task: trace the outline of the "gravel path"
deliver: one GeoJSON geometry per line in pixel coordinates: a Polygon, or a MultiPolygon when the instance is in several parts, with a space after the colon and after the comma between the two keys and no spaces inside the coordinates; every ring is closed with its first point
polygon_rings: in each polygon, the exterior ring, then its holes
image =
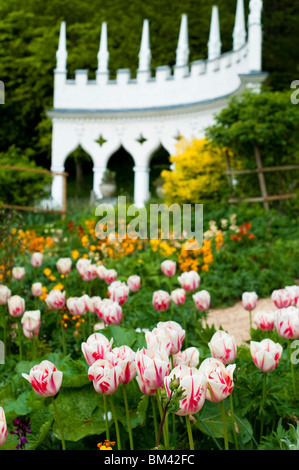
{"type": "MultiPolygon", "coordinates": [[[[210,310],[207,321],[209,326],[214,325],[217,330],[220,327],[228,333],[234,336],[236,341],[237,345],[245,344],[245,341],[250,339],[250,326],[249,312],[244,309],[241,301],[229,308],[210,310]]],[[[270,299],[259,299],[256,308],[252,313],[252,320],[257,311],[263,310],[271,312],[277,310],[272,300],[270,299]]]]}

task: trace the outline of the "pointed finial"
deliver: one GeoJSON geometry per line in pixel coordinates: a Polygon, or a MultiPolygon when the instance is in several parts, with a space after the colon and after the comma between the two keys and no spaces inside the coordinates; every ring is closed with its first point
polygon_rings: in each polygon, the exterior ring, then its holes
{"type": "Polygon", "coordinates": [[[139,66],[138,71],[142,72],[151,70],[150,69],[151,58],[150,41],[149,26],[149,22],[146,18],[143,22],[142,36],[141,40],[141,44],[139,54],[139,66]]]}
{"type": "Polygon", "coordinates": [[[262,0],[250,0],[249,9],[250,10],[249,17],[249,25],[256,24],[261,24],[261,14],[263,6],[263,4],[262,0]]]}
{"type": "Polygon", "coordinates": [[[189,57],[189,52],[188,29],[188,24],[187,15],[183,13],[181,20],[180,30],[179,34],[178,45],[176,51],[176,66],[179,67],[184,67],[184,66],[188,65],[189,57]]]}
{"type": "Polygon", "coordinates": [[[108,71],[109,52],[108,49],[107,27],[107,22],[102,22],[101,32],[100,45],[97,57],[98,59],[98,67],[97,72],[102,73],[107,73],[108,71]]]}
{"type": "Polygon", "coordinates": [[[56,71],[61,72],[66,72],[67,60],[66,38],[66,24],[64,20],[62,23],[61,21],[59,40],[58,48],[56,54],[57,63],[56,66],[56,71]]]}
{"type": "Polygon", "coordinates": [[[213,6],[212,11],[211,24],[210,29],[210,33],[208,45],[208,59],[211,60],[215,59],[219,57],[220,57],[221,51],[221,45],[220,30],[219,17],[218,8],[217,6],[213,6]]]}
{"type": "Polygon", "coordinates": [[[245,17],[244,10],[244,0],[237,0],[237,4],[235,22],[233,34],[233,49],[234,51],[238,50],[243,46],[245,45],[246,39],[245,17]]]}

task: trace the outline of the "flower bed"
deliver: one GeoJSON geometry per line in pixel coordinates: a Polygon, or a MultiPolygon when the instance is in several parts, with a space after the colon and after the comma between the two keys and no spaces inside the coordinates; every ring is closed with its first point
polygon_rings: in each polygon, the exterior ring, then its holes
{"type": "Polygon", "coordinates": [[[292,448],[297,427],[298,405],[298,378],[296,340],[299,336],[298,291],[294,283],[272,290],[276,313],[258,312],[256,308],[258,289],[247,289],[248,284],[231,297],[242,299],[244,310],[248,311],[251,337],[247,345],[237,347],[234,337],[221,329],[207,325],[207,315],[212,304],[217,301],[215,287],[219,281],[214,274],[239,251],[239,258],[257,251],[257,236],[251,223],[239,224],[234,216],[217,223],[211,220],[205,233],[203,246],[195,250],[186,250],[185,242],[161,240],[97,240],[94,220],[79,224],[68,222],[64,228],[47,227],[40,233],[10,226],[8,235],[11,245],[3,244],[5,251],[0,290],[0,327],[6,353],[1,365],[0,412],[0,449],[108,449],[135,450],[164,449],[187,450],[292,448]]]}

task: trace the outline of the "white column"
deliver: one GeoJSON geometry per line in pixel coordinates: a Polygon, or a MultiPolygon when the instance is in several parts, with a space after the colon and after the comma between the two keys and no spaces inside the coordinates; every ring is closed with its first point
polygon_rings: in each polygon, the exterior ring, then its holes
{"type": "Polygon", "coordinates": [[[102,181],[103,175],[106,169],[106,166],[94,166],[93,169],[94,174],[93,179],[93,190],[97,199],[102,199],[102,197],[103,197],[101,192],[100,185],[102,181]]]}
{"type": "MultiPolygon", "coordinates": [[[[63,204],[63,176],[59,175],[54,175],[52,179],[51,195],[53,208],[61,209],[63,204]]],[[[65,171],[64,166],[52,166],[50,171],[57,173],[61,173],[65,171]]]]}
{"type": "Polygon", "coordinates": [[[144,165],[142,166],[136,166],[133,168],[134,172],[134,203],[137,208],[141,208],[144,207],[145,203],[149,198],[149,175],[150,171],[149,167],[144,165]]]}

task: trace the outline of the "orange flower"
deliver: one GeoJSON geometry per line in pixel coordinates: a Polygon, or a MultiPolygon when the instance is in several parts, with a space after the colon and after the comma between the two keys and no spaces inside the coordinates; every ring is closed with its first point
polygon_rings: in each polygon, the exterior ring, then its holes
{"type": "Polygon", "coordinates": [[[109,441],[110,440],[105,440],[103,444],[102,442],[97,444],[97,447],[101,450],[112,450],[112,447],[111,446],[115,445],[115,442],[109,441]]]}

